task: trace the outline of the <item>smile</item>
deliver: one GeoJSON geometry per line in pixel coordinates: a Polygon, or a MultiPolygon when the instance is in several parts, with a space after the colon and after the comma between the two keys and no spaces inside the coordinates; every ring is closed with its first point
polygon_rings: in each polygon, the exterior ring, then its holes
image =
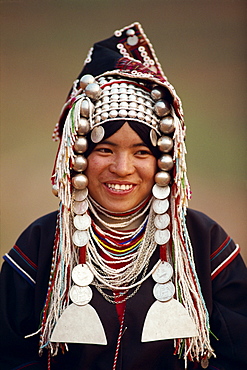
{"type": "Polygon", "coordinates": [[[110,189],[116,191],[125,191],[129,190],[133,188],[133,185],[131,184],[110,184],[106,183],[105,185],[110,189]]]}

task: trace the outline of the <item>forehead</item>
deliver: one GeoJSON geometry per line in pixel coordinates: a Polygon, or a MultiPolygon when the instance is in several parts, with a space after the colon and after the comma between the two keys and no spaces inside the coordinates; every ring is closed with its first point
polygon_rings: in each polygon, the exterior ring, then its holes
{"type": "Polygon", "coordinates": [[[104,139],[98,144],[105,143],[113,145],[122,145],[126,146],[139,145],[146,145],[141,138],[130,126],[127,121],[119,129],[110,136],[109,136],[105,139],[104,139]]]}

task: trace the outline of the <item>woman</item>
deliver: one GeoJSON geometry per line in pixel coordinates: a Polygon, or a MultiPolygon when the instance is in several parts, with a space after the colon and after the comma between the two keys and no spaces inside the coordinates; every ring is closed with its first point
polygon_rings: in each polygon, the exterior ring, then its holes
{"type": "Polygon", "coordinates": [[[3,329],[2,362],[4,369],[174,369],[244,369],[247,363],[243,334],[246,327],[246,270],[239,253],[239,249],[216,223],[203,214],[186,209],[190,191],[186,173],[183,114],[180,100],[164,75],[152,47],[139,24],[135,23],[116,32],[113,37],[96,44],[87,57],[83,70],[73,85],[55,131],[60,143],[52,177],[53,191],[61,199],[59,211],[37,220],[22,234],[13,248],[5,257],[2,273],[2,285],[1,324],[3,329]]]}

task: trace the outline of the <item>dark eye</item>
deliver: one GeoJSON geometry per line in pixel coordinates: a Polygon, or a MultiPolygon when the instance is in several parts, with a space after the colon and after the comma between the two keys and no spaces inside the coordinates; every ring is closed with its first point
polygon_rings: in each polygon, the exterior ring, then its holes
{"type": "Polygon", "coordinates": [[[100,153],[108,153],[106,154],[111,153],[112,153],[112,150],[108,148],[103,147],[101,148],[99,147],[98,149],[96,146],[95,151],[96,151],[100,153]]]}
{"type": "Polygon", "coordinates": [[[136,155],[141,156],[145,156],[152,155],[152,153],[147,149],[143,149],[138,151],[137,150],[136,155]]]}

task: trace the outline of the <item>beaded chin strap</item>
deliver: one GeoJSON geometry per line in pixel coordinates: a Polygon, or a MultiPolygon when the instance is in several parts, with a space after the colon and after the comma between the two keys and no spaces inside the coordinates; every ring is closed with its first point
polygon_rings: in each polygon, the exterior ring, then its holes
{"type": "MultiPolygon", "coordinates": [[[[171,338],[175,338],[175,352],[186,359],[199,361],[210,356],[213,352],[209,340],[209,326],[207,313],[194,265],[192,248],[187,230],[185,221],[187,202],[190,196],[190,190],[187,178],[185,157],[186,151],[184,140],[185,134],[181,104],[173,88],[166,80],[152,48],[139,24],[136,23],[115,33],[116,38],[126,32],[126,42],[117,44],[122,56],[117,63],[117,69],[106,72],[96,77],[86,74],[74,82],[72,92],[62,111],[62,116],[67,113],[52,179],[54,192],[60,199],[61,203],[58,221],[50,283],[42,321],[40,350],[48,345],[56,355],[60,343],[76,342],[106,344],[106,338],[103,327],[95,310],[89,303],[92,297],[92,292],[89,286],[95,279],[109,289],[126,292],[131,288],[139,285],[152,274],[154,281],[154,296],[156,300],[147,313],[142,335],[142,342],[171,338]],[[126,280],[123,286],[111,278],[111,283],[99,273],[99,269],[90,249],[94,243],[90,239],[93,232],[88,209],[88,179],[83,173],[87,166],[87,160],[83,155],[88,148],[87,139],[89,134],[93,143],[98,143],[104,138],[105,130],[102,125],[105,121],[112,124],[119,119],[129,121],[137,121],[150,127],[150,139],[153,146],[158,146],[161,153],[158,163],[159,170],[155,176],[148,222],[149,232],[153,227],[153,239],[148,241],[151,245],[146,262],[138,263],[137,276],[142,273],[141,281],[126,280]],[[160,249],[160,259],[150,273],[146,273],[148,261],[157,244],[160,249]],[[129,50],[140,42],[139,51],[144,59],[143,64],[129,57],[129,50]],[[66,322],[70,323],[74,336],[68,333],[66,322]],[[87,330],[90,319],[95,323],[94,327],[87,330]],[[81,330],[74,330],[79,321],[81,330]]],[[[143,242],[142,249],[148,246],[143,242]]],[[[137,252],[136,262],[140,258],[137,252]]],[[[92,57],[90,53],[86,62],[92,57]]]]}

